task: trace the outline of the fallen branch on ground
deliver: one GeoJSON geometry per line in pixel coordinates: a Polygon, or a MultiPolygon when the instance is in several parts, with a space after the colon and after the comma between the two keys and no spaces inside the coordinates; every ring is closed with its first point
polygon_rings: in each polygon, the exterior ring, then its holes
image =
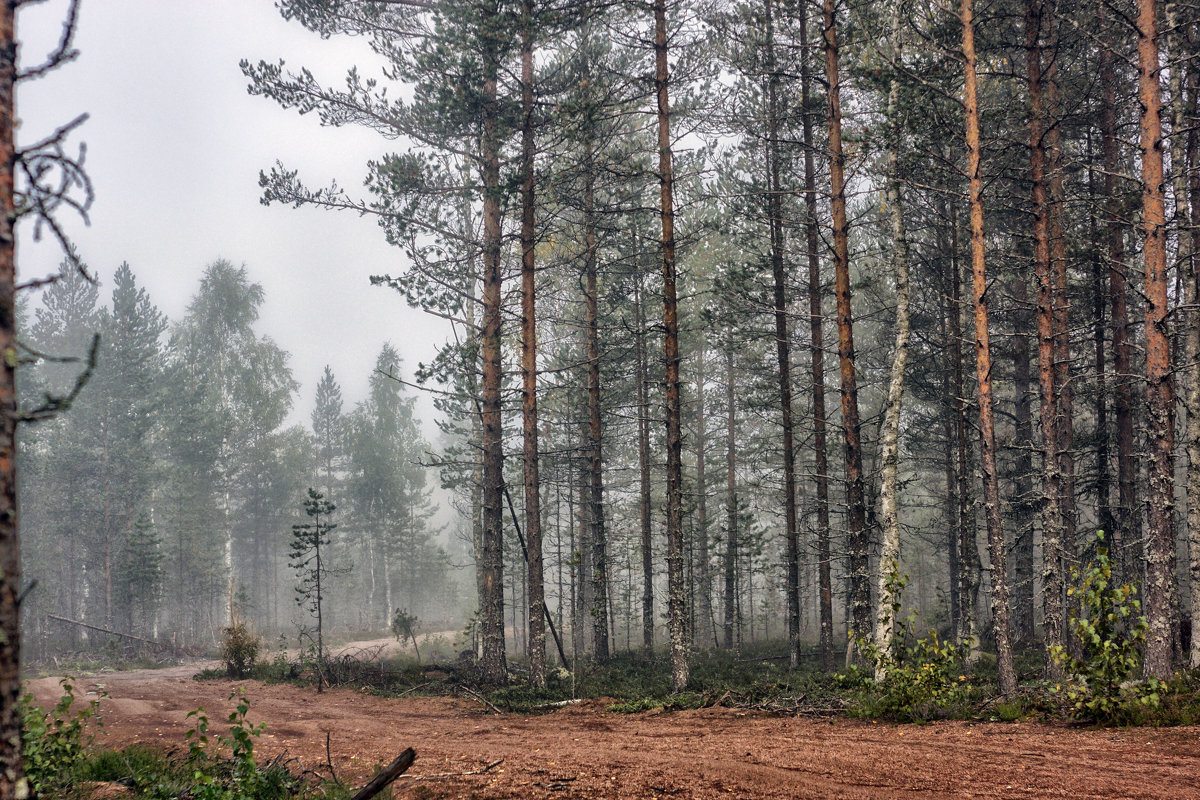
{"type": "Polygon", "coordinates": [[[465,693],[485,705],[497,714],[503,714],[503,712],[496,706],[479,693],[463,685],[459,685],[458,688],[465,693]]]}
{"type": "Polygon", "coordinates": [[[452,772],[417,775],[406,775],[400,776],[406,779],[413,780],[421,780],[439,778],[458,777],[480,775],[488,772],[503,763],[504,759],[499,759],[478,769],[464,772],[452,772]]]}
{"type": "Polygon", "coordinates": [[[385,788],[404,773],[412,764],[415,760],[416,754],[412,748],[408,748],[401,753],[396,758],[390,765],[382,770],[367,784],[351,797],[351,800],[369,800],[385,788]]]}

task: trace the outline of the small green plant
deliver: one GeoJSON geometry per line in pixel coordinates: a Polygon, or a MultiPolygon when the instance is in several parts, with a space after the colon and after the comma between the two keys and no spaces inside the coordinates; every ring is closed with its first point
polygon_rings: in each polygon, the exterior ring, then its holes
{"type": "Polygon", "coordinates": [[[98,715],[99,697],[78,706],[75,686],[68,676],[59,680],[63,693],[55,707],[48,713],[38,706],[32,694],[26,693],[21,700],[22,726],[22,746],[26,775],[36,796],[53,797],[70,784],[76,769],[86,758],[88,749],[94,738],[94,732],[89,725],[94,719],[96,728],[103,726],[98,715]]]}
{"type": "Polygon", "coordinates": [[[398,642],[403,643],[406,639],[412,641],[418,664],[421,660],[416,634],[419,626],[419,621],[416,615],[408,613],[407,609],[395,608],[390,626],[392,632],[398,642]]]}
{"type": "Polygon", "coordinates": [[[262,642],[243,621],[233,621],[230,626],[222,628],[222,636],[221,658],[225,663],[228,676],[237,679],[245,678],[255,667],[262,642]]]}
{"type": "Polygon", "coordinates": [[[1072,568],[1072,587],[1068,589],[1068,596],[1078,596],[1081,612],[1069,620],[1069,630],[1079,640],[1082,657],[1077,658],[1061,645],[1051,646],[1051,656],[1068,675],[1066,682],[1052,687],[1052,692],[1065,696],[1074,716],[1104,724],[1118,724],[1138,718],[1145,709],[1158,709],[1164,685],[1155,678],[1136,680],[1141,667],[1141,652],[1146,637],[1147,625],[1134,584],[1114,586],[1108,548],[1103,545],[1104,535],[1101,530],[1096,536],[1096,557],[1082,570],[1072,568]]]}
{"type": "Polygon", "coordinates": [[[915,611],[899,619],[902,603],[901,596],[908,579],[894,565],[888,577],[888,594],[892,598],[891,618],[900,620],[891,651],[882,650],[867,636],[856,640],[857,648],[874,667],[874,676],[857,666],[835,676],[839,685],[859,693],[861,697],[856,709],[860,715],[885,717],[902,721],[920,721],[945,713],[947,709],[963,705],[970,699],[970,687],[966,677],[961,671],[967,643],[956,644],[941,640],[934,629],[919,639],[915,631],[917,615],[915,611]]]}
{"type": "Polygon", "coordinates": [[[228,715],[229,735],[216,735],[216,751],[229,750],[229,773],[227,781],[217,774],[215,755],[209,738],[210,722],[203,708],[195,709],[186,716],[195,720],[195,725],[184,735],[189,745],[189,761],[192,765],[194,785],[191,796],[197,800],[239,800],[267,795],[273,777],[259,769],[254,754],[255,741],[266,729],[265,723],[252,724],[246,718],[251,705],[240,686],[228,698],[235,701],[235,709],[228,715]]]}

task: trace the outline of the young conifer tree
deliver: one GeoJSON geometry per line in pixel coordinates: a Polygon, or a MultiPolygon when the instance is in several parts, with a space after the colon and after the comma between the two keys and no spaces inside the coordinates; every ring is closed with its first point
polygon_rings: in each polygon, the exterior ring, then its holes
{"type": "Polygon", "coordinates": [[[331,573],[324,560],[322,550],[331,544],[331,533],[338,526],[329,519],[337,507],[314,488],[309,488],[304,503],[304,509],[311,521],[292,525],[292,537],[289,554],[290,564],[297,572],[299,582],[296,588],[297,604],[315,614],[317,622],[317,656],[319,665],[324,663],[323,634],[323,604],[326,587],[324,583],[331,573]]]}

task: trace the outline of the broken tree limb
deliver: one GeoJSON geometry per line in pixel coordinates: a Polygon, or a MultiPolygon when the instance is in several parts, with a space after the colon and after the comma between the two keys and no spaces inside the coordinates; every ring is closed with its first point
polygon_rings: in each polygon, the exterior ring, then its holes
{"type": "Polygon", "coordinates": [[[461,691],[480,702],[497,714],[503,714],[502,710],[489,701],[486,697],[464,685],[459,684],[458,687],[461,691]]]}
{"type": "Polygon", "coordinates": [[[111,630],[52,614],[47,613],[46,617],[53,620],[114,636],[150,645],[171,649],[178,649],[170,644],[147,639],[133,635],[111,630]]]}
{"type": "Polygon", "coordinates": [[[462,772],[454,772],[436,773],[420,775],[403,775],[402,777],[408,780],[422,780],[453,777],[474,776],[486,773],[503,763],[504,759],[498,759],[478,769],[462,772]]]}
{"type": "Polygon", "coordinates": [[[382,770],[367,784],[351,797],[351,800],[368,800],[376,795],[404,773],[415,761],[416,753],[412,748],[407,748],[395,758],[392,763],[382,770]]]}

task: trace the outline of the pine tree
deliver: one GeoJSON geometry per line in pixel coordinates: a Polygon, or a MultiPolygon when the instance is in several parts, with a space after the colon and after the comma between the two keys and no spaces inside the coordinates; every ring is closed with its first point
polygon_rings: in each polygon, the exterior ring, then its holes
{"type": "Polygon", "coordinates": [[[322,550],[331,544],[331,534],[338,526],[329,520],[336,508],[323,494],[310,487],[303,505],[310,522],[293,524],[289,554],[290,566],[296,570],[299,582],[296,588],[296,603],[316,616],[317,648],[318,664],[324,665],[323,626],[323,612],[327,580],[332,573],[323,559],[322,550]]]}
{"type": "Polygon", "coordinates": [[[327,364],[317,388],[314,407],[311,416],[311,427],[317,441],[317,457],[325,491],[333,493],[338,483],[340,474],[344,466],[346,432],[341,388],[327,364]]]}

